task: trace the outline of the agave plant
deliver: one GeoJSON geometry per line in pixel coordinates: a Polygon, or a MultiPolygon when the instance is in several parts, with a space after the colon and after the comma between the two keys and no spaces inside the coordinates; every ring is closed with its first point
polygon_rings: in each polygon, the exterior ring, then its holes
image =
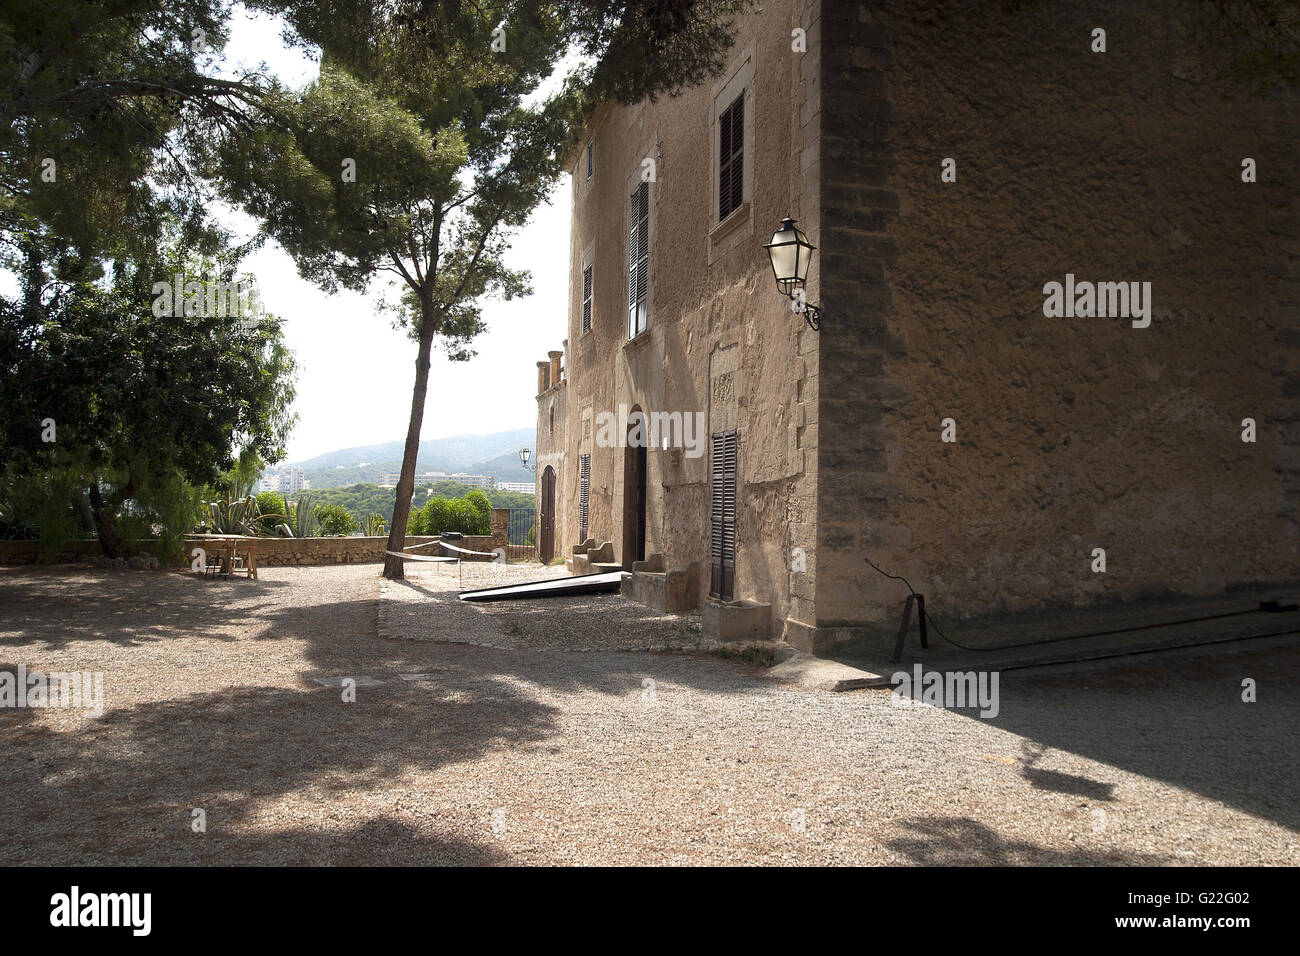
{"type": "Polygon", "coordinates": [[[381,514],[372,512],[366,516],[362,529],[364,535],[374,537],[386,534],[386,524],[385,520],[381,514]]]}
{"type": "Polygon", "coordinates": [[[293,537],[302,538],[315,536],[317,529],[317,520],[309,496],[301,495],[296,502],[294,507],[290,508],[288,500],[284,497],[284,520],[276,529],[276,533],[283,537],[293,537]]]}
{"type": "Polygon", "coordinates": [[[262,531],[261,513],[256,499],[249,487],[238,486],[226,493],[222,499],[205,503],[202,514],[204,527],[210,532],[219,534],[256,535],[262,531]]]}

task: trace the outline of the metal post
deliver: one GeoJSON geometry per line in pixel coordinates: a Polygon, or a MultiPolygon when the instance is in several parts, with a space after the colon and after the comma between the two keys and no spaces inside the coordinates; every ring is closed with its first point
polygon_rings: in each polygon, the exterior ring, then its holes
{"type": "Polygon", "coordinates": [[[895,663],[900,660],[912,612],[915,596],[909,592],[902,616],[891,663],[895,663]]]}

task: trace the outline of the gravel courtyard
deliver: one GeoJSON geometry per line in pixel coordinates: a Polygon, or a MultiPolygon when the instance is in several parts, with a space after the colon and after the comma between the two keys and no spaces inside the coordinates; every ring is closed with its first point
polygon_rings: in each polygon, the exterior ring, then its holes
{"type": "MultiPolygon", "coordinates": [[[[1298,757],[1300,653],[1284,641],[1003,675],[999,716],[982,721],[971,711],[895,707],[887,690],[833,693],[777,683],[762,668],[703,648],[696,619],[657,614],[610,595],[474,607],[454,599],[460,580],[455,568],[413,567],[406,583],[383,582],[376,565],[263,569],[260,580],[206,580],[187,574],[58,567],[0,569],[0,670],[103,671],[105,711],[98,719],[69,709],[0,708],[0,864],[929,864],[1300,864],[1298,757]],[[1258,703],[1240,701],[1244,677],[1258,680],[1258,703]],[[355,703],[330,680],[356,678],[355,703]],[[205,812],[206,832],[194,831],[195,809],[205,812]]],[[[465,566],[465,587],[563,572],[533,567],[465,566]]]]}

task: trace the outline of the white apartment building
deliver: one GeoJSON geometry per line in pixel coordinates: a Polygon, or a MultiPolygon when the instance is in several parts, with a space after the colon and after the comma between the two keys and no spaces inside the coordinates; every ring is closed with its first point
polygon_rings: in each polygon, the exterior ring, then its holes
{"type": "Polygon", "coordinates": [[[304,469],[300,467],[289,467],[281,470],[278,475],[276,490],[282,493],[290,494],[310,489],[310,481],[305,478],[304,469]]]}

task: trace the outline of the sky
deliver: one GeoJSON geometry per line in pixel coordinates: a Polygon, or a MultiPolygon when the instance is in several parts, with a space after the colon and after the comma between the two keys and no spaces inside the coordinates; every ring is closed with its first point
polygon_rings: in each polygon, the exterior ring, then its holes
{"type": "MultiPolygon", "coordinates": [[[[299,277],[292,259],[274,242],[246,258],[241,269],[256,275],[261,304],[282,321],[286,342],[296,355],[298,374],[295,410],[300,418],[288,442],[288,464],[332,450],[404,439],[409,419],[416,347],[405,330],[392,329],[391,319],[375,309],[380,294],[326,293],[299,277]]],[[[483,316],[488,330],[472,343],[478,354],[468,362],[449,362],[435,344],[421,439],[531,427],[536,421],[536,363],[561,346],[567,327],[570,186],[566,175],[547,204],[537,209],[528,225],[514,234],[507,265],[532,271],[533,295],[509,302],[484,300],[483,316]]],[[[289,85],[299,86],[316,76],[316,63],[281,44],[279,22],[237,9],[225,51],[227,67],[265,65],[289,85]]],[[[245,235],[254,231],[250,218],[228,209],[229,224],[245,235]]]]}

